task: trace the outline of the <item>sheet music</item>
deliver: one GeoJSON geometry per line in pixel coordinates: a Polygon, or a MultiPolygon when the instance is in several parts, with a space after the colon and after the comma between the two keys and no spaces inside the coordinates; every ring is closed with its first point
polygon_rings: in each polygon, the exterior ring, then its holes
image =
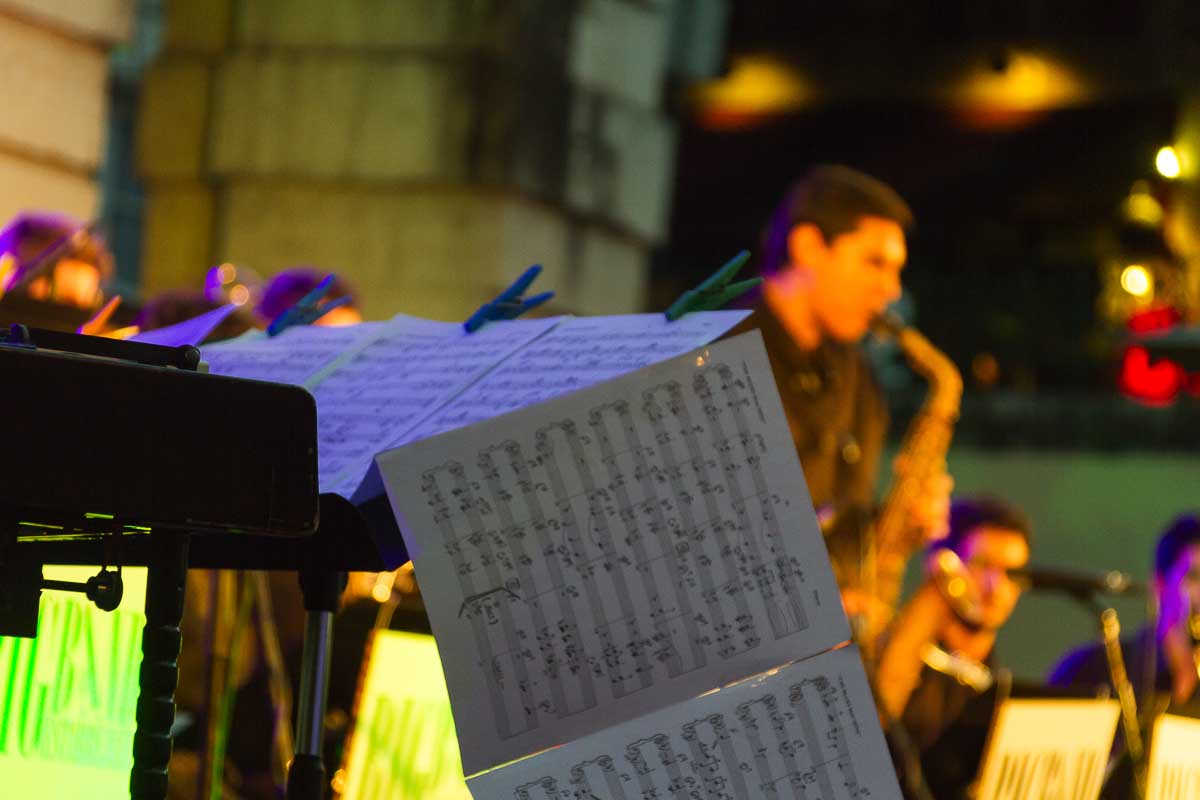
{"type": "Polygon", "coordinates": [[[1118,701],[1107,699],[1010,699],[1002,703],[997,712],[981,767],[976,796],[982,800],[1035,797],[1064,797],[1093,800],[1099,796],[1120,713],[1118,701]]]}
{"type": "Polygon", "coordinates": [[[230,315],[239,307],[230,303],[188,320],[167,327],[141,332],[130,337],[131,341],[175,347],[187,345],[198,345],[230,315]]]}
{"type": "Polygon", "coordinates": [[[760,336],[753,332],[567,396],[383,454],[377,460],[415,565],[442,656],[458,726],[467,775],[799,658],[814,654],[850,638],[839,596],[760,336]]]}
{"type": "Polygon", "coordinates": [[[406,443],[464,426],[596,384],[681,354],[715,340],[751,313],[733,310],[692,313],[670,323],[662,313],[634,315],[570,318],[504,363],[476,385],[422,424],[399,443],[406,443]]]}
{"type": "Polygon", "coordinates": [[[1146,800],[1182,800],[1200,797],[1200,720],[1171,714],[1162,714],[1156,719],[1151,740],[1151,751],[1147,771],[1148,777],[1146,800]]]}
{"type": "Polygon", "coordinates": [[[212,373],[302,385],[314,392],[318,411],[318,449],[320,489],[366,500],[382,492],[382,484],[362,485],[375,453],[450,428],[457,427],[630,371],[708,342],[741,320],[748,312],[697,312],[669,325],[661,314],[576,319],[562,318],[495,321],[468,335],[459,323],[437,322],[398,314],[393,320],[338,328],[298,325],[271,339],[260,331],[202,348],[212,373]]]}
{"type": "Polygon", "coordinates": [[[474,800],[656,800],[792,798],[799,800],[851,800],[900,798],[900,790],[885,745],[858,652],[852,645],[807,659],[609,729],[468,780],[474,800]]]}
{"type": "Polygon", "coordinates": [[[277,337],[269,337],[261,331],[253,331],[229,341],[205,345],[201,351],[211,373],[241,378],[309,386],[310,381],[325,368],[368,343],[381,332],[385,323],[365,323],[344,327],[298,326],[286,330],[277,337]]]}
{"type": "Polygon", "coordinates": [[[447,402],[512,353],[559,323],[559,318],[519,320],[486,326],[468,335],[460,323],[439,322],[400,315],[388,323],[378,337],[319,378],[313,391],[318,406],[318,446],[321,490],[351,495],[361,482],[375,454],[396,444],[412,427],[447,402]]]}

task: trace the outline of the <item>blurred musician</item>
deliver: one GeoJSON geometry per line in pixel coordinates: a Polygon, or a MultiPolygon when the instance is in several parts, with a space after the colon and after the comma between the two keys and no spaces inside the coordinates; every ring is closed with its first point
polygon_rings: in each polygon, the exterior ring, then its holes
{"type": "Polygon", "coordinates": [[[113,258],[102,237],[89,225],[67,215],[42,212],[27,212],[13,219],[0,232],[0,257],[5,263],[0,269],[0,290],[25,294],[34,299],[66,305],[89,311],[99,308],[103,299],[103,286],[113,275],[113,258]]]}
{"type": "MultiPolygon", "coordinates": [[[[1200,678],[1197,643],[1200,638],[1200,514],[1186,514],[1175,519],[1161,534],[1155,549],[1153,582],[1158,606],[1158,619],[1153,626],[1147,625],[1122,641],[1122,650],[1129,678],[1135,689],[1150,688],[1169,695],[1172,703],[1183,704],[1196,697],[1200,678]]],[[[1081,647],[1067,654],[1052,671],[1048,682],[1061,686],[1111,686],[1108,665],[1102,644],[1096,643],[1081,647]]]]}
{"type": "MultiPolygon", "coordinates": [[[[256,309],[264,327],[314,289],[329,274],[310,267],[294,267],[276,274],[268,283],[263,292],[262,297],[256,309]]],[[[356,294],[342,278],[336,276],[325,299],[331,301],[346,297],[351,298],[349,303],[333,309],[317,320],[314,324],[324,326],[342,326],[360,323],[363,319],[356,294]]]]}
{"type": "MultiPolygon", "coordinates": [[[[754,313],[732,333],[760,327],[813,502],[825,523],[837,515],[838,521],[827,528],[830,551],[849,614],[869,614],[872,592],[856,592],[864,529],[874,512],[877,476],[888,424],[887,405],[864,352],[858,347],[874,321],[901,293],[900,275],[907,259],[905,231],[913,222],[912,211],[893,189],[873,178],[844,166],[818,165],[792,186],[773,216],[764,239],[762,257],[763,293],[754,313]]],[[[951,482],[939,464],[905,513],[913,512],[908,522],[920,541],[944,534],[951,482]]]]}
{"type": "MultiPolygon", "coordinates": [[[[1155,547],[1153,583],[1158,612],[1156,621],[1143,627],[1121,641],[1121,652],[1129,683],[1138,696],[1139,719],[1147,729],[1141,731],[1143,741],[1147,740],[1148,727],[1157,713],[1166,710],[1191,716],[1200,716],[1200,589],[1200,513],[1179,515],[1161,534],[1155,547]]],[[[1102,689],[1116,696],[1103,643],[1097,642],[1070,651],[1051,671],[1048,683],[1062,687],[1102,689]]],[[[1106,798],[1138,797],[1129,760],[1124,754],[1123,736],[1118,734],[1119,759],[1101,797],[1106,798]]]]}
{"type": "Polygon", "coordinates": [[[1031,525],[1020,511],[995,499],[956,500],[950,510],[950,534],[929,550],[929,576],[902,609],[885,639],[876,676],[877,700],[887,719],[901,721],[936,798],[959,796],[976,773],[986,734],[986,721],[969,730],[957,725],[971,703],[993,685],[993,651],[998,631],[1010,618],[1023,589],[1010,572],[1026,567],[1030,554],[1031,525]]]}

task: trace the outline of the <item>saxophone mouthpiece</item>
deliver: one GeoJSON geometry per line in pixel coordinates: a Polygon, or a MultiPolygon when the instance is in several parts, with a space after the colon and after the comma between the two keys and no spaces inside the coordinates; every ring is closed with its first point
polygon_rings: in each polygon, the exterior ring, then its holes
{"type": "Polygon", "coordinates": [[[873,319],[870,327],[872,333],[883,338],[897,338],[907,327],[902,318],[893,312],[885,311],[873,319]]]}

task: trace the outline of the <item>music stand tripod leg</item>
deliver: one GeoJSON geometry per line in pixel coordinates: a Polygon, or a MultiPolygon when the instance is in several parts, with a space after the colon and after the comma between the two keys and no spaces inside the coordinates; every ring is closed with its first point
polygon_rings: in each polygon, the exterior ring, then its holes
{"type": "Polygon", "coordinates": [[[172,748],[170,733],[175,714],[174,694],[178,678],[178,659],[181,642],[180,623],[182,619],[187,569],[188,533],[155,532],[150,535],[145,606],[146,623],[142,635],[142,662],[139,674],[139,692],[133,750],[134,760],[130,780],[130,795],[133,800],[163,800],[167,795],[168,766],[172,748]]]}
{"type": "Polygon", "coordinates": [[[288,772],[287,800],[323,800],[326,781],[326,774],[322,758],[323,732],[332,654],[332,623],[345,582],[345,574],[314,570],[302,570],[299,576],[307,617],[303,650],[300,694],[297,700],[297,714],[294,758],[288,772]]]}

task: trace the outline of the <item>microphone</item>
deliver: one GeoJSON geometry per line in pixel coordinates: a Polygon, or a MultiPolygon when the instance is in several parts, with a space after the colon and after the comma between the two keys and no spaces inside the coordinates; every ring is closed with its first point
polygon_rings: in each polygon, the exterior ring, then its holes
{"type": "Polygon", "coordinates": [[[1075,595],[1110,594],[1140,594],[1145,592],[1146,586],[1144,582],[1135,580],[1127,573],[1115,570],[1103,572],[1080,572],[1052,567],[1034,566],[1012,572],[1014,578],[1033,591],[1060,591],[1075,595]]]}

